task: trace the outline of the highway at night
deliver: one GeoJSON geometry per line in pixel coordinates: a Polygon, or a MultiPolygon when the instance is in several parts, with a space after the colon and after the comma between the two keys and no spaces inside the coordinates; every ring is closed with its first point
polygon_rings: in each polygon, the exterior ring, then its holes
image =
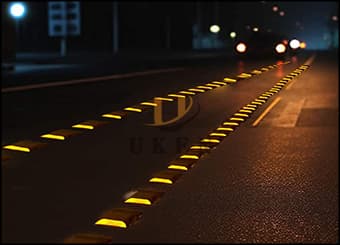
{"type": "Polygon", "coordinates": [[[270,58],[246,59],[221,58],[204,62],[180,64],[119,73],[77,78],[61,77],[32,87],[28,84],[2,87],[2,241],[20,243],[69,243],[80,242],[103,243],[302,243],[338,243],[338,134],[339,98],[338,61],[337,52],[305,51],[281,60],[270,58]]]}

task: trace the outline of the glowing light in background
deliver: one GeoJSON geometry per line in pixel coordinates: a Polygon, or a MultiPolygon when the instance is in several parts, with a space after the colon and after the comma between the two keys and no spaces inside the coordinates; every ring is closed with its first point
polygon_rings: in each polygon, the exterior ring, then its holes
{"type": "Polygon", "coordinates": [[[275,4],[272,8],[273,11],[276,12],[279,10],[279,7],[276,5],[275,4]]]}
{"type": "Polygon", "coordinates": [[[280,16],[284,16],[285,14],[285,12],[284,11],[280,11],[279,14],[280,16]]]}
{"type": "Polygon", "coordinates": [[[277,53],[281,54],[285,52],[286,50],[286,46],[284,44],[280,43],[276,45],[275,50],[277,53]]]}
{"type": "Polygon", "coordinates": [[[235,32],[231,32],[230,35],[231,38],[235,38],[236,37],[236,33],[235,32]]]}
{"type": "Polygon", "coordinates": [[[24,4],[20,3],[13,3],[10,7],[10,9],[9,10],[11,15],[15,18],[22,18],[24,16],[25,12],[25,8],[24,4]]]}
{"type": "Polygon", "coordinates": [[[247,47],[246,46],[245,44],[241,42],[242,43],[237,44],[236,49],[237,52],[242,53],[246,52],[247,47]]]}
{"type": "Polygon", "coordinates": [[[220,27],[217,25],[214,25],[210,26],[210,31],[213,33],[218,33],[220,31],[220,27]]]}
{"type": "Polygon", "coordinates": [[[338,21],[338,17],[336,16],[332,16],[332,20],[334,21],[338,21]]]}
{"type": "Polygon", "coordinates": [[[258,32],[259,30],[259,28],[258,27],[254,27],[253,30],[254,32],[258,32]]]}
{"type": "Polygon", "coordinates": [[[292,49],[296,49],[300,47],[300,41],[296,39],[292,39],[289,43],[289,45],[292,49]]]}
{"type": "Polygon", "coordinates": [[[301,49],[305,49],[307,45],[306,44],[305,42],[301,42],[300,45],[300,46],[301,49]]]}

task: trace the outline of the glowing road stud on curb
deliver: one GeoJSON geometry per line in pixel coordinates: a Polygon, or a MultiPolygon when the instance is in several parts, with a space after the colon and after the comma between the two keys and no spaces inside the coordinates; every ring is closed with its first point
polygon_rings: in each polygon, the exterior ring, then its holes
{"type": "Polygon", "coordinates": [[[227,135],[228,134],[220,133],[210,133],[209,136],[215,136],[226,137],[227,135]]]}
{"type": "Polygon", "coordinates": [[[239,126],[239,123],[235,122],[224,122],[223,125],[235,126],[239,126]]]}
{"type": "Polygon", "coordinates": [[[153,98],[156,100],[167,101],[175,101],[171,98],[157,97],[153,98]]]}
{"type": "Polygon", "coordinates": [[[227,83],[216,81],[214,81],[211,83],[223,85],[227,85],[227,83]]]}
{"type": "Polygon", "coordinates": [[[220,131],[227,131],[231,132],[235,130],[233,128],[225,127],[219,127],[215,130],[220,131]]]}
{"type": "Polygon", "coordinates": [[[124,203],[134,204],[147,205],[151,205],[157,201],[159,199],[160,199],[164,192],[145,190],[140,190],[136,192],[131,196],[124,201],[124,203]]]}
{"type": "Polygon", "coordinates": [[[42,138],[58,140],[64,140],[69,137],[79,134],[80,134],[80,131],[75,130],[61,129],[60,130],[56,130],[51,132],[47,134],[44,134],[40,136],[42,138]]]}
{"type": "Polygon", "coordinates": [[[186,98],[186,96],[182,95],[174,94],[170,94],[167,96],[171,97],[184,98],[186,98]]]}
{"type": "Polygon", "coordinates": [[[106,226],[121,228],[125,229],[129,226],[134,223],[139,219],[141,218],[142,213],[139,211],[130,209],[122,208],[115,208],[103,214],[98,221],[95,222],[95,225],[99,225],[106,226]]]}
{"type": "Polygon", "coordinates": [[[127,111],[138,112],[142,112],[142,110],[138,108],[131,107],[127,107],[123,109],[127,111]]]}
{"type": "Polygon", "coordinates": [[[237,80],[235,79],[227,78],[222,79],[226,82],[233,83],[237,82],[237,80]]]}
{"type": "Polygon", "coordinates": [[[179,157],[182,159],[199,159],[199,156],[193,155],[183,155],[179,157]]]}
{"type": "Polygon", "coordinates": [[[182,175],[182,173],[178,171],[174,170],[166,170],[157,173],[153,175],[151,179],[149,179],[149,182],[155,183],[168,184],[172,184],[176,182],[182,175]]]}
{"type": "Polygon", "coordinates": [[[178,93],[183,94],[194,95],[197,93],[186,91],[181,91],[178,93]]]}

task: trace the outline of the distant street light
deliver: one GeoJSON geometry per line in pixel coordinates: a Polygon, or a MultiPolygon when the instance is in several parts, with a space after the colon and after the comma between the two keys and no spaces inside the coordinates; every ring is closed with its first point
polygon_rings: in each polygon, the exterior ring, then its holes
{"type": "Polygon", "coordinates": [[[15,3],[11,4],[11,5],[9,9],[10,13],[15,19],[19,19],[23,17],[25,13],[25,8],[24,4],[20,3],[15,3]]]}
{"type": "Polygon", "coordinates": [[[335,21],[339,20],[338,19],[338,17],[334,15],[333,17],[332,15],[332,20],[335,21]]]}
{"type": "Polygon", "coordinates": [[[279,14],[280,16],[284,16],[285,14],[285,12],[284,11],[280,11],[279,14]]]}
{"type": "Polygon", "coordinates": [[[254,32],[258,32],[259,30],[259,28],[258,27],[254,27],[253,30],[254,32]]]}
{"type": "Polygon", "coordinates": [[[273,11],[276,12],[279,10],[279,7],[276,5],[275,4],[272,8],[273,11]]]}
{"type": "Polygon", "coordinates": [[[218,33],[220,31],[220,27],[217,25],[214,25],[210,26],[210,31],[213,33],[218,33]]]}
{"type": "Polygon", "coordinates": [[[236,37],[236,33],[235,32],[231,32],[230,35],[231,38],[235,38],[236,37]]]}
{"type": "Polygon", "coordinates": [[[296,39],[292,39],[289,43],[289,45],[292,49],[296,49],[300,47],[300,41],[296,39]]]}

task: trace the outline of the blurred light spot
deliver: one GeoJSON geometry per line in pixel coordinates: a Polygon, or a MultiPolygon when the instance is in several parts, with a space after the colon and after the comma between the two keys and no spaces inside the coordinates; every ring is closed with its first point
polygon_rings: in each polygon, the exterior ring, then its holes
{"type": "Polygon", "coordinates": [[[235,38],[236,37],[236,33],[235,32],[231,32],[230,35],[231,38],[235,38]]]}
{"type": "Polygon", "coordinates": [[[279,7],[276,5],[275,4],[272,8],[273,11],[276,12],[279,10],[279,7]]]}
{"type": "Polygon", "coordinates": [[[332,15],[332,20],[334,21],[338,21],[338,17],[334,15],[333,17],[332,15]]]}
{"type": "Polygon", "coordinates": [[[259,30],[259,28],[258,27],[254,27],[253,30],[254,32],[258,32],[259,30]]]}
{"type": "Polygon", "coordinates": [[[284,11],[280,11],[279,14],[280,16],[284,16],[285,14],[285,12],[284,11]]]}
{"type": "Polygon", "coordinates": [[[303,49],[307,48],[306,47],[306,43],[305,42],[301,42],[300,44],[300,48],[303,49]]]}
{"type": "Polygon", "coordinates": [[[240,53],[242,53],[246,52],[247,47],[246,44],[245,44],[241,42],[242,43],[238,43],[236,47],[236,51],[240,53]]]}
{"type": "Polygon", "coordinates": [[[289,45],[292,49],[296,49],[300,47],[300,41],[296,39],[292,39],[289,43],[289,45]]]}
{"type": "Polygon", "coordinates": [[[276,45],[275,50],[277,53],[281,54],[285,52],[286,50],[286,46],[284,44],[280,43],[276,45]]]}
{"type": "Polygon", "coordinates": [[[210,26],[210,31],[214,33],[218,33],[220,31],[220,27],[217,25],[214,25],[210,26]]]}
{"type": "Polygon", "coordinates": [[[13,3],[10,7],[10,14],[15,18],[19,18],[23,17],[23,16],[25,13],[25,6],[21,3],[13,3]]]}

